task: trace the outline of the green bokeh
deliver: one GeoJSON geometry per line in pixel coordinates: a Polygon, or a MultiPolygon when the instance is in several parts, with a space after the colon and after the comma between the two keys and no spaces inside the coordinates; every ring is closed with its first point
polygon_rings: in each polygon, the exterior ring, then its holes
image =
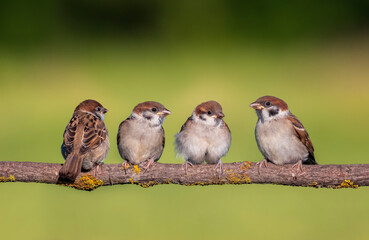
{"type": "MultiPolygon", "coordinates": [[[[60,151],[63,131],[76,105],[87,98],[96,99],[110,110],[105,121],[110,133],[111,149],[105,163],[122,163],[115,141],[119,123],[127,117],[138,102],[153,100],[163,103],[173,113],[165,120],[166,146],[160,162],[181,164],[183,160],[175,158],[174,137],[195,106],[204,101],[217,99],[222,105],[233,139],[229,154],[224,158],[223,162],[248,161],[256,162],[262,159],[254,139],[256,115],[248,105],[260,96],[274,95],[285,100],[294,114],[300,119],[308,131],[315,147],[316,160],[321,164],[345,164],[368,163],[369,73],[369,5],[367,1],[279,1],[267,0],[250,2],[233,0],[178,1],[164,0],[159,1],[129,0],[122,1],[84,0],[27,1],[16,0],[0,2],[0,95],[1,107],[0,130],[0,161],[29,161],[63,163],[60,151]]],[[[0,188],[0,239],[118,239],[364,239],[368,239],[369,211],[369,187],[336,190],[266,185],[255,185],[191,187],[167,185],[144,189],[134,185],[103,187],[89,193],[59,186],[31,183],[1,183],[0,188]]]]}
{"type": "MultiPolygon", "coordinates": [[[[187,48],[122,46],[101,45],[95,49],[87,46],[77,49],[67,48],[17,56],[6,51],[0,56],[0,96],[2,107],[0,151],[3,161],[33,161],[63,163],[59,150],[63,131],[72,114],[74,107],[81,101],[87,98],[97,99],[110,110],[106,118],[106,124],[110,132],[111,149],[105,163],[122,163],[117,150],[115,137],[119,123],[129,115],[133,107],[141,101],[154,100],[161,102],[173,112],[164,122],[167,144],[160,162],[171,163],[181,163],[181,159],[176,159],[173,146],[174,136],[196,105],[203,101],[214,99],[221,103],[233,136],[232,147],[223,162],[246,161],[258,161],[262,159],[254,140],[255,112],[247,106],[258,97],[268,94],[275,95],[287,101],[292,112],[299,117],[307,129],[315,146],[317,161],[321,164],[367,163],[368,150],[367,145],[369,109],[365,106],[369,100],[369,70],[368,65],[369,45],[364,41],[340,42],[335,44],[305,45],[281,49],[250,48],[232,45],[219,48],[192,46],[187,48]]],[[[9,183],[0,185],[2,199],[0,225],[3,239],[99,239],[103,238],[166,239],[245,239],[311,239],[316,237],[330,239],[367,239],[369,188],[339,190],[257,185],[193,187],[166,185],[145,189],[135,186],[122,186],[104,187],[91,192],[83,192],[63,187],[41,184],[9,183]]]]}

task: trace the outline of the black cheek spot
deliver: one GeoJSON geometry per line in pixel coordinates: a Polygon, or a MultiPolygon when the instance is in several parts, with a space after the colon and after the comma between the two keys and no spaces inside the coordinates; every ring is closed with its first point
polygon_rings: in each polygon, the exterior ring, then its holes
{"type": "Polygon", "coordinates": [[[151,114],[147,112],[146,111],[143,115],[144,118],[148,120],[151,120],[152,118],[151,114]]]}
{"type": "Polygon", "coordinates": [[[270,110],[269,111],[269,117],[271,117],[277,115],[279,113],[279,109],[272,109],[270,110]]]}
{"type": "Polygon", "coordinates": [[[199,115],[199,118],[204,121],[206,121],[206,119],[202,116],[204,115],[199,115]]]}

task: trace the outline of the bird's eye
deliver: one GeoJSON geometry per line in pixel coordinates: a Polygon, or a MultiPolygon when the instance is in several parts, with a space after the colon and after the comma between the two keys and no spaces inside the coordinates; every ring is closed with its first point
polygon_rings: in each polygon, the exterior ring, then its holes
{"type": "Polygon", "coordinates": [[[102,108],[98,107],[97,106],[96,111],[100,112],[98,111],[101,111],[101,109],[102,108]]]}
{"type": "Polygon", "coordinates": [[[157,110],[157,108],[152,108],[151,110],[152,112],[156,112],[157,110]]]}
{"type": "Polygon", "coordinates": [[[269,101],[265,103],[266,106],[270,106],[271,105],[271,101],[270,103],[269,101]]]}
{"type": "Polygon", "coordinates": [[[207,114],[210,115],[213,113],[210,111],[208,111],[207,114]]]}

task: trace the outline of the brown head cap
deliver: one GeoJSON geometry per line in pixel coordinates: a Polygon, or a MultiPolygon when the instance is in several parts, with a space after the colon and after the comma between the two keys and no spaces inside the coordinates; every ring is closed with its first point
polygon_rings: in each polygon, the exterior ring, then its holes
{"type": "Polygon", "coordinates": [[[267,108],[271,106],[277,106],[281,111],[285,111],[288,110],[288,105],[283,100],[273,96],[264,96],[259,98],[254,102],[250,104],[250,108],[251,107],[257,110],[260,110],[264,108],[267,108]]]}
{"type": "Polygon", "coordinates": [[[203,103],[202,103],[195,108],[194,113],[195,115],[206,114],[214,116],[217,116],[217,118],[222,118],[226,115],[223,114],[221,105],[218,102],[214,101],[208,101],[203,103]]]}
{"type": "Polygon", "coordinates": [[[140,103],[134,107],[133,112],[137,114],[141,113],[145,111],[150,111],[154,113],[165,115],[169,115],[171,112],[167,109],[161,104],[157,102],[153,101],[148,101],[140,103]]]}
{"type": "Polygon", "coordinates": [[[74,112],[81,111],[91,112],[91,113],[95,112],[96,108],[98,107],[102,108],[100,109],[106,112],[104,112],[105,114],[107,111],[107,109],[103,108],[103,106],[98,102],[94,100],[89,99],[82,102],[78,105],[74,111],[74,112]]]}

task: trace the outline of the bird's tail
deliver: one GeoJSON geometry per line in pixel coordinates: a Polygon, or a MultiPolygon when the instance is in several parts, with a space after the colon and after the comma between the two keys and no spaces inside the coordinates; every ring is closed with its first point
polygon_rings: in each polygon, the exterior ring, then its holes
{"type": "Polygon", "coordinates": [[[314,153],[309,153],[308,159],[302,163],[306,164],[313,165],[318,165],[318,164],[315,159],[314,153]]]}
{"type": "Polygon", "coordinates": [[[67,158],[64,165],[62,167],[59,172],[59,177],[62,179],[66,179],[74,182],[78,175],[81,171],[83,159],[83,156],[82,156],[78,154],[70,154],[67,158]]]}

